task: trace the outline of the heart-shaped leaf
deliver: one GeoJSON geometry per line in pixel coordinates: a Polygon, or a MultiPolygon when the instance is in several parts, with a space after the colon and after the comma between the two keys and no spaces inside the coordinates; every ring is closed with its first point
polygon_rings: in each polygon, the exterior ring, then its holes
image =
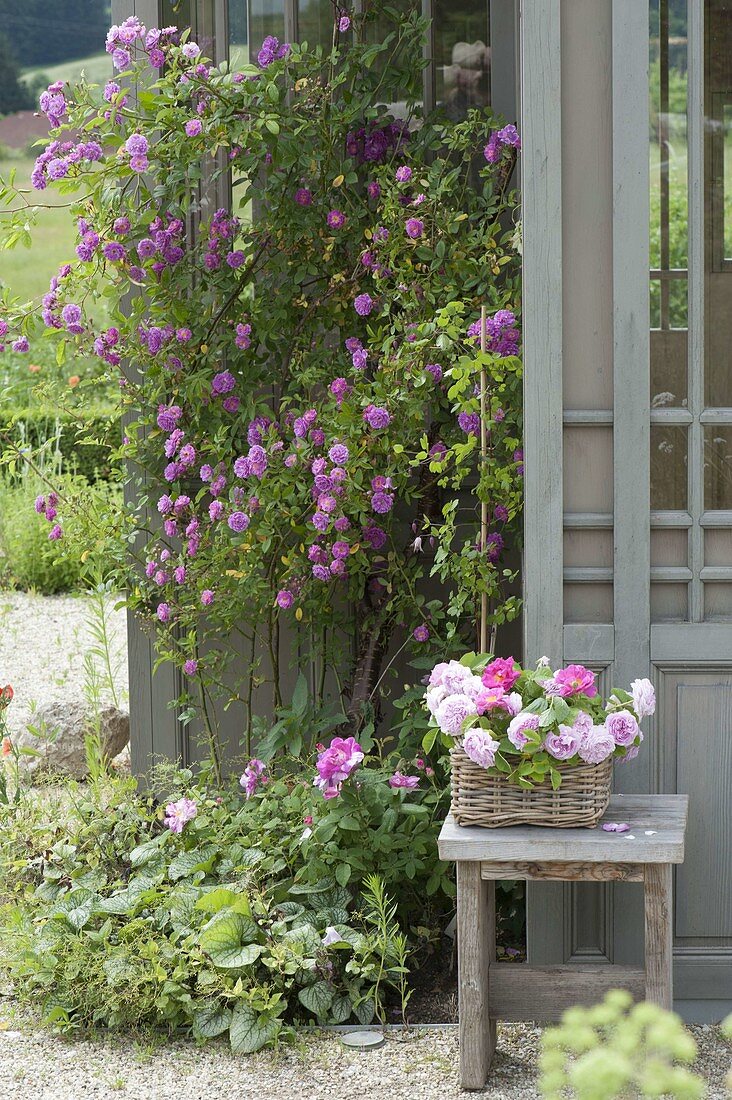
{"type": "Polygon", "coordinates": [[[249,1006],[241,1003],[235,1006],[229,1030],[232,1053],[251,1053],[260,1049],[275,1038],[279,1031],[282,1022],[277,1018],[271,1018],[266,1015],[258,1013],[249,1006]]]}

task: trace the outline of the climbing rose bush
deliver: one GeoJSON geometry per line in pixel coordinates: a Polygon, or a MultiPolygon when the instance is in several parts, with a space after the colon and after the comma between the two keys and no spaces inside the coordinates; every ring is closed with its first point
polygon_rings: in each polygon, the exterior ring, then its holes
{"type": "MultiPolygon", "coordinates": [[[[145,28],[135,17],[110,30],[106,45],[117,74],[103,86],[53,84],[41,98],[53,132],[31,175],[38,205],[50,187],[68,196],[79,235],[74,255],[58,271],[41,303],[4,308],[1,346],[24,352],[40,339],[55,341],[57,357],[94,355],[100,380],[117,384],[126,433],[118,454],[128,462],[128,504],[106,532],[95,531],[89,550],[114,560],[129,604],[155,633],[159,656],[180,668],[182,718],[202,722],[218,761],[215,705],[237,706],[249,741],[256,709],[281,708],[292,655],[335,672],[314,685],[316,709],[332,697],[368,749],[391,655],[402,651],[422,664],[467,647],[483,594],[493,628],[517,615],[505,550],[515,537],[521,505],[518,200],[508,186],[521,140],[515,129],[481,110],[454,125],[417,107],[424,25],[415,13],[398,23],[393,12],[375,5],[364,15],[335,14],[333,48],[324,51],[265,39],[256,64],[233,70],[206,59],[186,30],[145,28]],[[391,33],[374,45],[369,23],[390,21],[391,33]],[[489,528],[480,539],[480,502],[487,503],[489,528]],[[481,460],[481,423],[485,424],[486,458],[481,460]]],[[[53,489],[37,503],[58,540],[76,503],[53,489]]],[[[5,217],[11,243],[28,217],[26,198],[21,213],[5,217]]]]}

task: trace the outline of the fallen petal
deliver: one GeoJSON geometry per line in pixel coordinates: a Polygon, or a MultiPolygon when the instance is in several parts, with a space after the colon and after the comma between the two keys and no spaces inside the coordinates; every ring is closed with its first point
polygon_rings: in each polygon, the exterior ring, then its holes
{"type": "Polygon", "coordinates": [[[645,830],[645,834],[643,835],[649,836],[656,835],[657,830],[645,830]]]}
{"type": "Polygon", "coordinates": [[[618,823],[607,822],[602,824],[602,829],[607,832],[616,832],[618,829],[618,823]]]}
{"type": "Polygon", "coordinates": [[[632,834],[628,834],[623,838],[628,839],[635,839],[635,836],[632,834]]]}

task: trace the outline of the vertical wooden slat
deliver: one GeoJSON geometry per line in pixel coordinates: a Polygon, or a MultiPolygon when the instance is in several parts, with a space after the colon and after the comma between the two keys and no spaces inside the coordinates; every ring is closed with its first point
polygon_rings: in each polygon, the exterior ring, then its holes
{"type": "Polygon", "coordinates": [[[423,72],[423,95],[424,107],[426,111],[434,110],[436,103],[435,55],[434,42],[434,0],[422,0],[422,16],[429,21],[423,44],[423,58],[428,62],[423,72]]]}
{"type": "Polygon", "coordinates": [[[525,542],[523,572],[525,659],[532,663],[545,654],[554,660],[561,659],[562,619],[562,293],[561,86],[560,0],[521,0],[521,120],[522,142],[524,425],[525,479],[525,542]]]}
{"type": "Polygon", "coordinates": [[[493,111],[510,121],[514,120],[518,117],[517,88],[518,61],[517,57],[518,35],[518,13],[516,0],[490,0],[489,6],[490,16],[491,66],[491,106],[493,111]]]}
{"type": "MultiPolygon", "coordinates": [[[[648,127],[649,13],[647,0],[613,0],[612,14],[613,56],[613,229],[614,567],[615,683],[625,685],[649,672],[650,588],[650,393],[649,302],[649,176],[648,127]]],[[[621,772],[623,789],[647,790],[649,781],[648,756],[645,752],[632,768],[621,772]]]]}
{"type": "Polygon", "coordinates": [[[700,573],[703,563],[703,533],[700,523],[703,506],[704,477],[703,462],[703,428],[699,420],[704,402],[704,0],[688,0],[688,81],[687,104],[688,166],[688,248],[689,252],[688,305],[688,401],[693,420],[689,430],[688,471],[689,510],[692,517],[692,525],[689,531],[689,564],[692,571],[692,579],[689,590],[689,619],[693,622],[703,621],[703,589],[700,573]]]}
{"type": "Polygon", "coordinates": [[[645,899],[645,950],[646,1000],[655,1003],[668,1010],[672,1010],[672,958],[673,936],[672,913],[672,866],[668,864],[646,864],[644,889],[645,899]]]}
{"type": "Polygon", "coordinates": [[[496,1042],[496,1026],[489,1016],[489,972],[491,959],[495,957],[495,883],[482,880],[479,861],[457,861],[457,921],[460,1067],[462,1086],[467,1089],[482,1089],[485,1084],[496,1042]]]}
{"type": "MultiPolygon", "coordinates": [[[[562,414],[562,157],[560,0],[519,0],[522,159],[524,420],[525,504],[523,570],[523,600],[524,660],[532,664],[544,655],[557,662],[562,660],[563,590],[563,437],[562,414]]],[[[560,884],[535,884],[527,889],[527,936],[530,962],[563,961],[565,934],[563,915],[564,887],[560,884]]]]}

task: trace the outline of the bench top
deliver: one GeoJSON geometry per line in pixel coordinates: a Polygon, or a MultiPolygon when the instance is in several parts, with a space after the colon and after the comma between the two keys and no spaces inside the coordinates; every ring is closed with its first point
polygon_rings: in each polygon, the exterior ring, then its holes
{"type": "Polygon", "coordinates": [[[449,814],[442,827],[438,842],[439,855],[443,860],[540,861],[574,861],[624,863],[682,863],[684,858],[684,839],[688,808],[688,795],[614,794],[602,819],[594,829],[517,826],[491,829],[472,826],[457,826],[449,814]],[[601,828],[603,822],[628,823],[631,829],[625,833],[606,832],[601,828]]]}

